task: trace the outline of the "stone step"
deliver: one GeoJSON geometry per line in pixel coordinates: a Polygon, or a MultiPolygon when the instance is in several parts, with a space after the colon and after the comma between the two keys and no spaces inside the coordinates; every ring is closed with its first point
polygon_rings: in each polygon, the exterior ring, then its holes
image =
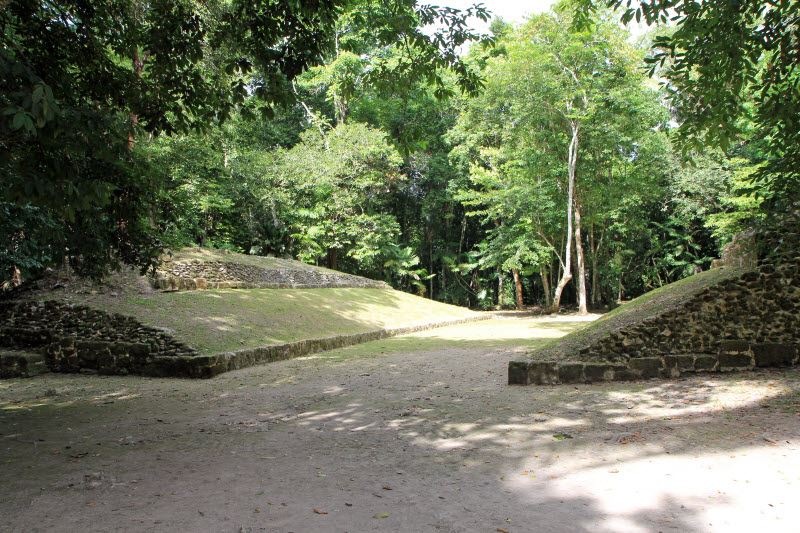
{"type": "Polygon", "coordinates": [[[619,362],[601,361],[538,361],[529,359],[513,361],[508,366],[508,383],[514,385],[544,385],[574,383],[587,383],[609,381],[626,381],[640,379],[665,378],[676,378],[686,373],[707,372],[723,372],[749,370],[757,368],[775,368],[795,366],[800,363],[798,355],[798,345],[793,343],[752,343],[745,341],[722,341],[719,352],[715,354],[677,354],[654,357],[638,357],[619,362]]]}

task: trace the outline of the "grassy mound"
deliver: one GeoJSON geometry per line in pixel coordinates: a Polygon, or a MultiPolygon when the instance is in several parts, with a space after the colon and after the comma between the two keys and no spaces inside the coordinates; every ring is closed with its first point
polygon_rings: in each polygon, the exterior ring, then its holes
{"type": "Polygon", "coordinates": [[[246,255],[227,251],[204,248],[187,248],[164,256],[162,263],[159,267],[154,285],[162,289],[166,289],[245,288],[389,288],[384,282],[303,263],[297,260],[246,255]]]}
{"type": "Polygon", "coordinates": [[[545,360],[578,359],[578,352],[598,340],[614,332],[657,316],[666,311],[679,307],[707,288],[726,280],[740,276],[744,271],[731,267],[723,267],[699,273],[651,291],[618,307],[586,327],[548,344],[530,354],[531,358],[545,360]]]}
{"type": "MultiPolygon", "coordinates": [[[[59,298],[105,311],[133,316],[145,325],[167,329],[178,340],[208,354],[314,338],[359,333],[385,328],[403,327],[475,317],[479,314],[464,308],[443,304],[391,289],[332,288],[328,289],[235,289],[179,292],[119,293],[105,291],[93,293],[61,293],[59,298]]],[[[37,295],[41,299],[49,299],[55,295],[44,292],[37,295]]]]}
{"type": "Polygon", "coordinates": [[[261,347],[303,340],[364,333],[381,329],[411,327],[480,317],[480,313],[465,308],[444,304],[389,288],[336,286],[348,278],[376,283],[370,280],[288,259],[260,257],[204,248],[187,248],[173,253],[165,264],[186,263],[227,264],[234,263],[271,271],[277,276],[302,271],[322,272],[333,282],[330,288],[280,288],[216,289],[185,291],[155,291],[146,278],[129,269],[111,274],[100,283],[77,278],[61,271],[32,283],[18,296],[22,299],[57,300],[133,317],[145,325],[165,330],[178,341],[194,348],[202,354],[212,354],[240,349],[261,347]]]}

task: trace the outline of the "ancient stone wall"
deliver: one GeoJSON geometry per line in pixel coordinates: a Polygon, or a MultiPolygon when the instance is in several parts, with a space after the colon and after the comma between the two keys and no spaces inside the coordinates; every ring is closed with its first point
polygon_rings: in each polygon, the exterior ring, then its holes
{"type": "Polygon", "coordinates": [[[718,371],[774,366],[790,366],[798,363],[798,345],[800,341],[800,258],[777,265],[767,265],[707,288],[677,307],[669,309],[643,321],[612,332],[571,353],[548,359],[532,359],[512,362],[509,367],[509,384],[585,382],[658,377],[675,377],[685,372],[718,371]]]}
{"type": "Polygon", "coordinates": [[[109,374],[148,373],[148,368],[161,358],[197,355],[193,349],[175,340],[166,332],[143,325],[132,317],[104,312],[86,307],[55,301],[23,301],[19,302],[0,302],[0,346],[8,348],[34,350],[44,354],[47,366],[53,371],[68,372],[96,372],[109,374]]]}
{"type": "Polygon", "coordinates": [[[209,261],[195,261],[163,263],[152,280],[154,288],[162,290],[185,290],[242,288],[389,288],[384,282],[338,272],[302,265],[282,266],[278,268],[265,268],[233,262],[209,261]]]}
{"type": "MultiPolygon", "coordinates": [[[[46,364],[51,371],[114,374],[135,374],[159,377],[209,378],[227,371],[413,332],[491,318],[488,314],[462,319],[405,327],[381,329],[362,333],[299,341],[209,355],[198,354],[195,350],[175,340],[166,332],[143,325],[131,317],[106,313],[83,306],[72,305],[56,301],[24,301],[20,302],[0,302],[0,347],[39,352],[44,355],[46,364]]],[[[24,376],[27,372],[25,359],[10,353],[6,356],[0,351],[0,377],[24,376]]]]}

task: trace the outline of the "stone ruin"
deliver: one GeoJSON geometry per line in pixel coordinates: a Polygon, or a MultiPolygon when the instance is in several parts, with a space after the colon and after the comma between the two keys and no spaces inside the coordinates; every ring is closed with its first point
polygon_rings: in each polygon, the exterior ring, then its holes
{"type": "MultiPolygon", "coordinates": [[[[198,355],[195,350],[172,338],[169,333],[142,324],[132,317],[107,313],[84,306],[55,301],[0,301],[0,347],[43,354],[47,366],[51,371],[113,374],[174,375],[176,366],[186,365],[185,373],[190,376],[192,370],[186,362],[198,355]]],[[[4,378],[28,374],[28,357],[5,351],[0,360],[4,378]]]]}
{"type": "Polygon", "coordinates": [[[272,259],[280,264],[274,268],[268,268],[232,262],[195,260],[168,262],[162,264],[151,279],[152,286],[159,290],[190,290],[247,288],[390,288],[386,283],[362,277],[315,267],[294,261],[272,259]]]}
{"type": "Polygon", "coordinates": [[[776,265],[766,264],[706,288],[679,304],[642,321],[621,327],[598,338],[590,339],[582,346],[572,346],[569,354],[559,349],[530,354],[530,358],[510,362],[508,370],[508,384],[550,384],[624,380],[679,376],[685,373],[730,371],[769,367],[786,367],[798,364],[798,345],[800,341],[800,256],[776,265]]]}

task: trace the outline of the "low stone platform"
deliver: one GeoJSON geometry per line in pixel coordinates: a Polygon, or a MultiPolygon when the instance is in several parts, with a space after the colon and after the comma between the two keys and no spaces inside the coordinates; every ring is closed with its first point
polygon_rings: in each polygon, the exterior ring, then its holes
{"type": "Polygon", "coordinates": [[[166,291],[219,289],[249,289],[270,288],[274,289],[293,288],[391,288],[385,282],[311,266],[296,261],[273,259],[277,264],[271,268],[266,268],[232,262],[191,260],[170,262],[162,264],[150,281],[153,288],[166,291]]]}
{"type": "Polygon", "coordinates": [[[209,378],[227,371],[353,345],[403,334],[491,318],[491,313],[464,319],[434,322],[405,327],[387,328],[354,334],[312,339],[208,355],[198,353],[195,349],[176,340],[167,332],[143,325],[131,317],[110,314],[86,307],[54,301],[0,303],[0,349],[0,378],[31,376],[33,368],[29,363],[30,357],[23,357],[21,353],[34,354],[40,366],[54,372],[120,375],[130,374],[160,377],[209,378]]]}
{"type": "Polygon", "coordinates": [[[28,377],[46,372],[47,370],[43,356],[40,354],[29,352],[10,350],[0,350],[0,378],[28,377]]]}
{"type": "Polygon", "coordinates": [[[587,383],[607,381],[623,381],[658,378],[675,378],[687,373],[740,371],[758,368],[789,367],[800,363],[797,343],[754,343],[738,340],[721,341],[718,353],[679,354],[649,357],[632,357],[624,361],[615,362],[603,361],[541,361],[532,359],[513,361],[508,366],[508,383],[512,385],[544,385],[574,383],[587,383]]]}

